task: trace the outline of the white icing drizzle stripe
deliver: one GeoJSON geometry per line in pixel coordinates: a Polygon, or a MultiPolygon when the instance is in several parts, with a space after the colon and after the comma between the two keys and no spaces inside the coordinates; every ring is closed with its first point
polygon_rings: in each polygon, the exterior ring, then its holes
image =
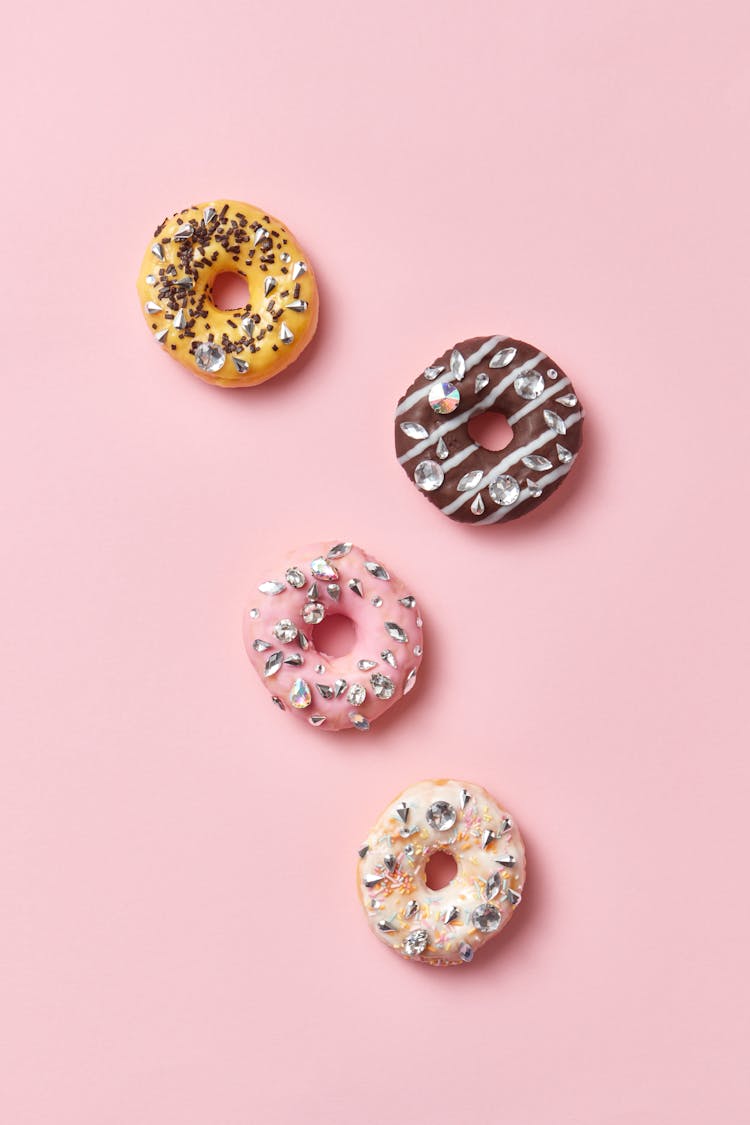
{"type": "MultiPolygon", "coordinates": [[[[544,433],[525,446],[504,458],[489,473],[485,475],[477,486],[460,494],[440,511],[450,515],[466,503],[470,501],[489,484],[492,480],[506,472],[525,457],[533,453],[553,441],[559,441],[561,435],[547,428],[544,433]]],[[[577,412],[566,418],[566,426],[571,427],[582,419],[582,412],[577,412]]],[[[519,498],[516,504],[521,503],[519,498]]],[[[478,522],[487,522],[483,520],[478,522]]]]}
{"type": "MultiPolygon", "coordinates": [[[[475,366],[500,343],[508,337],[496,336],[486,341],[476,352],[465,358],[465,369],[467,373],[475,366]]],[[[432,384],[428,383],[425,387],[420,388],[407,398],[397,409],[396,416],[398,417],[407,412],[414,405],[429,394],[432,384]]]]}
{"type": "Polygon", "coordinates": [[[511,427],[522,418],[535,411],[536,409],[550,398],[555,396],[563,387],[570,385],[570,380],[566,377],[552,384],[539,396],[535,399],[527,403],[514,414],[506,419],[511,427]]]}
{"type": "MultiPolygon", "coordinates": [[[[531,494],[528,489],[524,487],[518,499],[514,504],[500,509],[489,516],[477,521],[477,524],[490,524],[499,521],[525,501],[530,498],[531,494]]],[[[532,483],[545,487],[568,474],[579,454],[575,453],[569,463],[563,465],[532,483]]]]}
{"type": "Polygon", "coordinates": [[[513,369],[483,400],[461,414],[437,427],[427,438],[420,441],[413,448],[398,459],[400,464],[406,463],[437,442],[441,436],[456,429],[475,416],[486,411],[515,379],[533,369],[537,363],[546,358],[545,353],[539,352],[536,356],[513,369]]]}

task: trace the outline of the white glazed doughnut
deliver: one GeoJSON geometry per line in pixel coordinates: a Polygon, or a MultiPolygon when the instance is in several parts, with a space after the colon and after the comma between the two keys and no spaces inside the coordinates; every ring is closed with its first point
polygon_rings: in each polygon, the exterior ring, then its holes
{"type": "Polygon", "coordinates": [[[274,567],[271,577],[260,582],[244,619],[244,639],[249,658],[279,708],[297,714],[314,727],[335,731],[346,729],[369,730],[372,723],[413,688],[423,652],[422,620],[415,599],[406,586],[377,560],[350,543],[325,542],[291,552],[274,567]],[[358,634],[353,652],[334,658],[316,650],[311,631],[327,615],[344,615],[352,621],[358,634]]]}
{"type": "Polygon", "coordinates": [[[437,966],[468,963],[480,947],[504,928],[520,901],[525,877],[525,853],[521,837],[510,815],[479,785],[453,780],[426,780],[407,789],[388,806],[359,851],[358,890],[371,928],[384,943],[406,958],[437,966]],[[426,884],[426,868],[431,857],[438,851],[450,852],[458,867],[453,881],[439,890],[431,890],[426,884]]]}

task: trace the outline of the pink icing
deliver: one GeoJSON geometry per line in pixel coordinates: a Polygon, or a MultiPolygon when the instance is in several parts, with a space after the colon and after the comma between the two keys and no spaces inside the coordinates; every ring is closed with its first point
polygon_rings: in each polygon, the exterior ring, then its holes
{"type": "Polygon", "coordinates": [[[421,615],[410,590],[380,561],[354,545],[325,542],[291,552],[269,572],[259,578],[244,618],[244,639],[249,658],[278,706],[325,730],[366,729],[413,687],[422,657],[423,636],[421,615]],[[353,650],[344,656],[330,657],[317,651],[311,642],[314,624],[304,619],[305,606],[319,605],[325,615],[341,614],[351,619],[357,632],[353,650]],[[300,571],[304,583],[298,588],[289,581],[290,571],[300,571]],[[287,621],[287,633],[297,632],[291,640],[278,623],[287,621]],[[317,584],[317,598],[309,594],[312,583],[317,584]],[[311,567],[315,559],[322,576],[316,575],[311,567]],[[359,661],[372,662],[372,667],[358,667],[359,661]],[[361,597],[349,583],[359,583],[361,597]],[[364,700],[356,701],[364,690],[364,700]]]}

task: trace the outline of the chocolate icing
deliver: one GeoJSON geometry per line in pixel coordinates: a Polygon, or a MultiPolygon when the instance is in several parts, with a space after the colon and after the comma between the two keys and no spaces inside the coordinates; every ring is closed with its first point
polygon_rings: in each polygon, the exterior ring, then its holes
{"type": "MultiPolygon", "coordinates": [[[[499,336],[470,338],[447,350],[416,379],[398,403],[395,427],[396,454],[413,482],[417,466],[426,460],[440,467],[445,479],[435,491],[424,491],[429,500],[453,520],[484,525],[511,520],[534,510],[559,487],[572,467],[582,444],[583,409],[566,374],[554,361],[524,341],[499,336]],[[512,441],[500,451],[488,451],[472,440],[468,428],[470,420],[488,410],[503,414],[513,429],[512,441]],[[460,402],[452,413],[438,414],[428,400],[429,391],[440,383],[448,382],[460,392],[460,402]],[[506,506],[492,499],[490,485],[501,476],[511,497],[520,488],[518,498],[506,506]],[[482,478],[462,492],[457,487],[468,474],[481,470],[482,478]],[[427,431],[427,437],[413,436],[418,426],[427,431]]],[[[428,474],[440,477],[433,467],[428,467],[428,474]]]]}

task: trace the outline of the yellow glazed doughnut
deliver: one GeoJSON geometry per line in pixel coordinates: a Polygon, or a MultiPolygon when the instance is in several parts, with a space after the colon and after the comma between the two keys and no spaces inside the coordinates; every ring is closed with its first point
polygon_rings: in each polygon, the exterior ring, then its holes
{"type": "Polygon", "coordinates": [[[166,351],[206,382],[223,387],[242,387],[255,385],[270,379],[296,360],[315,334],[318,316],[318,291],[313,271],[302,249],[285,226],[265,212],[244,203],[220,199],[213,203],[187,207],[159,225],[146,252],[137,285],[147,324],[166,351]],[[220,310],[212,301],[213,282],[220,273],[236,273],[248,280],[249,302],[238,310],[220,310]]]}

